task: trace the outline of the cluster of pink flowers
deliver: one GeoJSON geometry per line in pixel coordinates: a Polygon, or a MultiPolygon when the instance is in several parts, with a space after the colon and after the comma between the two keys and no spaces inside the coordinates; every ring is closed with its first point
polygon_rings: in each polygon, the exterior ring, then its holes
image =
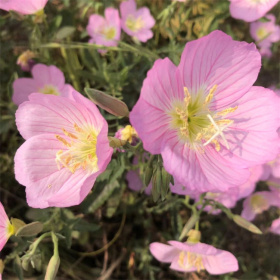
{"type": "MultiPolygon", "coordinates": [[[[154,26],[155,22],[154,18],[152,17],[148,8],[144,7],[137,9],[135,0],[129,0],[121,3],[120,7],[121,15],[121,19],[120,19],[118,10],[113,8],[105,8],[105,18],[97,14],[90,15],[88,26],[87,24],[87,31],[91,38],[89,41],[91,43],[95,43],[99,45],[108,46],[117,46],[118,41],[120,40],[121,28],[129,35],[138,40],[142,42],[145,42],[153,36],[153,33],[150,29],[154,26]]],[[[104,50],[99,50],[103,53],[104,53],[104,50]]]]}

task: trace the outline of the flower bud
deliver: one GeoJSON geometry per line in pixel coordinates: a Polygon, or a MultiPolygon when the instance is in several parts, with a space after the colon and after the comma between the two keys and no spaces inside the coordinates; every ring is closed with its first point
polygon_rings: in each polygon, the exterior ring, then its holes
{"type": "Polygon", "coordinates": [[[109,143],[110,147],[114,148],[118,148],[126,144],[127,141],[123,140],[113,137],[108,137],[109,141],[109,143]]]}
{"type": "Polygon", "coordinates": [[[233,215],[233,221],[238,225],[241,227],[242,227],[253,233],[258,234],[262,234],[262,231],[260,229],[250,222],[238,215],[233,215]]]}
{"type": "Polygon", "coordinates": [[[161,195],[161,199],[164,200],[169,190],[170,180],[171,180],[171,176],[163,167],[162,170],[162,175],[161,173],[162,178],[162,182],[161,195]]]}
{"type": "Polygon", "coordinates": [[[146,186],[148,186],[151,180],[153,173],[153,168],[149,166],[148,166],[145,171],[144,178],[145,187],[146,186]]]}
{"type": "Polygon", "coordinates": [[[126,117],[129,115],[129,111],[127,105],[123,102],[117,98],[111,96],[101,91],[89,88],[84,89],[88,97],[97,105],[108,112],[116,116],[122,117],[126,117]]]}
{"type": "Polygon", "coordinates": [[[48,280],[55,280],[56,274],[57,274],[60,263],[60,258],[58,254],[54,254],[50,260],[46,271],[45,278],[43,279],[48,280]]]}
{"type": "Polygon", "coordinates": [[[41,232],[43,229],[43,224],[39,222],[32,222],[34,223],[26,224],[25,224],[17,230],[15,235],[18,236],[25,237],[34,236],[41,232]]]}

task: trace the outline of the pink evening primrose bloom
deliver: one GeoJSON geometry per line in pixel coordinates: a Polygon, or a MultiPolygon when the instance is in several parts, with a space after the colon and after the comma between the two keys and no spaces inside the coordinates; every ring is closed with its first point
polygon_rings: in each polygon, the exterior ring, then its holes
{"type": "MultiPolygon", "coordinates": [[[[89,42],[104,46],[117,46],[118,41],[120,40],[121,28],[119,13],[117,9],[111,8],[105,8],[105,18],[97,14],[90,15],[88,26],[87,24],[87,32],[91,38],[89,42]]],[[[101,54],[107,51],[105,50],[100,50],[101,54]]]]}
{"type": "Polygon", "coordinates": [[[247,22],[252,22],[257,20],[264,16],[269,10],[279,2],[279,0],[230,0],[230,7],[229,7],[231,15],[234,18],[243,20],[247,22]]]}
{"type": "Polygon", "coordinates": [[[28,96],[32,93],[43,93],[47,95],[59,95],[67,97],[72,92],[73,88],[70,84],[65,84],[65,80],[64,75],[60,69],[53,65],[49,66],[42,64],[36,64],[31,71],[33,78],[19,78],[14,81],[13,86],[13,95],[12,99],[15,104],[19,105],[23,102],[28,100],[28,96]]]}
{"type": "Polygon", "coordinates": [[[10,222],[8,217],[1,202],[0,203],[0,251],[1,251],[6,243],[10,237],[10,236],[14,234],[14,227],[10,222]]]}
{"type": "Polygon", "coordinates": [[[223,274],[236,271],[238,270],[238,263],[236,258],[229,252],[222,250],[217,249],[210,245],[198,242],[199,243],[192,243],[188,242],[184,243],[176,241],[168,241],[169,245],[164,244],[156,242],[150,244],[150,250],[152,254],[158,261],[166,263],[171,263],[170,268],[181,272],[189,272],[205,270],[209,273],[214,275],[223,274]]]}
{"type": "Polygon", "coordinates": [[[270,228],[270,232],[272,232],[272,233],[280,235],[280,218],[277,219],[272,222],[272,224],[270,228]]]}
{"type": "Polygon", "coordinates": [[[265,18],[269,20],[268,22],[263,22],[259,21],[251,23],[250,28],[250,33],[252,37],[256,42],[256,43],[260,48],[260,52],[266,56],[270,56],[270,50],[271,44],[280,40],[280,26],[276,25],[275,22],[275,16],[271,14],[265,16],[265,18]]]}
{"type": "Polygon", "coordinates": [[[33,14],[43,9],[48,1],[49,0],[0,0],[0,9],[2,9],[6,11],[8,11],[12,10],[25,15],[26,14],[33,14]]]}
{"type": "Polygon", "coordinates": [[[121,19],[121,25],[123,30],[129,35],[137,39],[142,42],[145,42],[153,37],[153,33],[151,29],[155,24],[155,20],[151,15],[149,10],[146,6],[139,9],[137,9],[135,0],[123,1],[120,5],[121,19]]]}
{"type": "Polygon", "coordinates": [[[275,196],[276,195],[272,192],[267,191],[263,191],[261,192],[257,192],[246,198],[243,203],[243,209],[241,215],[244,218],[249,221],[250,221],[254,220],[255,216],[267,210],[272,206],[280,207],[280,202],[279,197],[275,196]]]}
{"type": "Polygon", "coordinates": [[[76,205],[81,203],[91,189],[98,175],[104,171],[110,161],[113,150],[109,145],[107,136],[108,130],[108,124],[94,104],[74,90],[71,95],[71,99],[66,97],[36,93],[29,95],[29,100],[21,104],[16,113],[16,122],[18,130],[26,141],[17,151],[15,157],[15,175],[18,182],[26,187],[27,201],[30,206],[35,208],[58,207],[66,207],[76,205]]]}
{"type": "Polygon", "coordinates": [[[167,58],[157,60],[144,81],[139,99],[130,114],[130,122],[135,128],[146,150],[153,154],[162,154],[164,168],[174,177],[175,183],[185,187],[188,191],[209,192],[223,192],[232,187],[237,187],[246,182],[250,175],[250,168],[272,160],[277,156],[278,135],[276,131],[279,125],[279,98],[273,91],[260,87],[252,86],[257,78],[261,65],[261,57],[254,44],[233,41],[231,37],[220,31],[213,31],[211,34],[186,44],[178,68],[167,58]]]}

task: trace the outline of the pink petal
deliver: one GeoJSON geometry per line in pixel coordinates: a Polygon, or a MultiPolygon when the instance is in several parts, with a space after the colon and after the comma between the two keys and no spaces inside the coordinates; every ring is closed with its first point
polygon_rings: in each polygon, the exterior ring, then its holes
{"type": "MultiPolygon", "coordinates": [[[[27,201],[30,207],[43,208],[54,206],[59,207],[65,207],[79,204],[84,198],[84,194],[80,197],[80,191],[89,175],[82,169],[77,170],[73,175],[67,168],[58,169],[55,157],[57,151],[65,149],[59,141],[55,139],[54,135],[46,134],[35,136],[27,140],[18,150],[15,156],[15,172],[16,178],[21,184],[26,186],[27,201]]],[[[87,193],[89,192],[98,174],[92,174],[90,182],[90,188],[87,193]]]]}
{"type": "Polygon", "coordinates": [[[86,28],[89,35],[94,38],[95,34],[101,29],[104,24],[105,26],[105,20],[102,16],[95,14],[94,14],[89,17],[89,22],[86,28]]]}
{"type": "Polygon", "coordinates": [[[215,275],[223,274],[236,271],[239,269],[238,262],[234,255],[229,252],[217,249],[217,253],[215,255],[211,256],[207,256],[203,257],[203,264],[205,268],[210,274],[215,275]]]}
{"type": "Polygon", "coordinates": [[[182,81],[190,92],[195,94],[201,91],[205,92],[205,97],[214,85],[218,86],[214,96],[213,106],[217,109],[230,106],[247,92],[256,80],[261,66],[261,58],[254,44],[250,44],[243,42],[233,41],[231,37],[220,31],[216,30],[200,39],[187,43],[182,55],[180,63],[178,67],[182,81]]]}
{"type": "Polygon", "coordinates": [[[280,235],[280,218],[277,219],[273,221],[271,226],[270,229],[271,232],[276,234],[280,235]]]}
{"type": "Polygon", "coordinates": [[[194,244],[190,243],[186,243],[170,240],[172,241],[168,241],[168,243],[177,249],[181,251],[190,252],[203,255],[213,255],[217,253],[218,251],[216,248],[210,245],[203,243],[199,242],[194,244]]]}
{"type": "Polygon", "coordinates": [[[60,69],[53,65],[48,66],[43,64],[37,64],[32,68],[31,72],[34,79],[38,84],[45,85],[51,85],[56,86],[59,90],[64,87],[65,81],[64,75],[60,69]]]}
{"type": "Polygon", "coordinates": [[[254,219],[256,215],[256,214],[253,210],[250,203],[251,196],[249,197],[248,197],[244,200],[243,205],[243,211],[242,209],[241,217],[242,217],[247,220],[250,221],[254,220],[254,219]]]}
{"type": "Polygon", "coordinates": [[[279,151],[274,148],[278,146],[279,137],[276,131],[279,126],[279,111],[280,99],[273,91],[260,87],[252,87],[250,91],[240,99],[236,105],[238,105],[238,109],[234,112],[228,115],[227,118],[235,121],[230,128],[224,133],[229,143],[231,153],[240,158],[240,162],[244,162],[248,167],[267,162],[274,159],[279,151]]]}
{"type": "Polygon", "coordinates": [[[106,8],[105,11],[105,17],[108,24],[114,27],[115,27],[116,31],[116,36],[115,34],[114,40],[118,40],[120,39],[121,29],[121,24],[118,10],[116,9],[110,8],[106,8]]]}
{"type": "Polygon", "coordinates": [[[126,180],[128,181],[128,186],[131,190],[136,191],[140,191],[142,189],[143,185],[143,184],[140,178],[139,173],[139,172],[133,170],[129,170],[126,176],[126,180]]]}
{"type": "Polygon", "coordinates": [[[129,1],[125,1],[121,2],[120,7],[121,16],[122,18],[126,18],[128,15],[133,14],[135,13],[137,8],[136,6],[136,2],[133,0],[127,0],[129,1]]]}
{"type": "Polygon", "coordinates": [[[241,19],[245,21],[250,22],[254,21],[264,16],[279,0],[270,0],[262,2],[258,2],[250,0],[231,0],[230,9],[231,16],[237,19],[241,19]]]}
{"type": "Polygon", "coordinates": [[[160,153],[160,145],[164,134],[169,128],[169,120],[170,118],[167,112],[171,107],[173,100],[184,96],[183,91],[183,87],[181,87],[179,82],[176,77],[176,66],[167,58],[163,60],[157,60],[152,69],[148,72],[147,77],[144,81],[141,93],[140,98],[130,113],[130,121],[135,128],[144,145],[144,148],[152,154],[160,153]]]}
{"type": "Polygon", "coordinates": [[[38,92],[39,88],[43,87],[43,85],[31,78],[17,78],[13,83],[13,94],[12,98],[13,102],[17,105],[19,105],[25,101],[29,100],[28,99],[28,96],[32,93],[38,92]]]}
{"type": "Polygon", "coordinates": [[[180,265],[179,262],[180,264],[179,253],[173,260],[170,267],[173,271],[174,270],[182,272],[190,272],[197,271],[197,268],[194,266],[189,266],[191,267],[186,266],[186,267],[180,265]]]}
{"type": "Polygon", "coordinates": [[[40,10],[44,8],[48,0],[24,0],[26,1],[18,0],[9,0],[7,1],[1,1],[0,4],[0,9],[3,9],[9,11],[9,10],[13,10],[19,13],[24,14],[33,14],[40,10]]]}
{"type": "Polygon", "coordinates": [[[16,122],[18,129],[23,137],[26,139],[39,134],[45,133],[62,134],[62,127],[71,133],[75,132],[73,124],[80,126],[87,123],[93,126],[98,130],[104,123],[102,117],[93,103],[89,104],[92,106],[87,109],[83,105],[66,98],[57,96],[40,94],[31,94],[29,97],[30,101],[22,103],[19,107],[16,113],[16,122]],[[95,111],[97,115],[93,115],[89,110],[95,111]]]}
{"type": "Polygon", "coordinates": [[[144,29],[140,31],[135,34],[135,37],[140,41],[145,43],[146,42],[153,37],[153,33],[152,31],[147,29],[144,29]]]}
{"type": "Polygon", "coordinates": [[[219,152],[209,145],[205,149],[204,153],[197,152],[191,149],[178,139],[177,132],[167,134],[162,143],[162,154],[164,166],[168,173],[174,176],[175,180],[182,185],[188,190],[195,190],[202,193],[207,191],[214,192],[225,191],[231,187],[235,187],[245,182],[249,176],[249,170],[238,167],[238,161],[236,161],[234,157],[225,157],[219,152]]]}
{"type": "Polygon", "coordinates": [[[0,203],[0,253],[6,243],[9,237],[7,233],[7,225],[10,223],[7,215],[3,206],[1,202],[0,203]]]}
{"type": "Polygon", "coordinates": [[[163,262],[170,263],[179,253],[179,251],[175,248],[171,246],[164,244],[156,242],[150,244],[150,250],[152,254],[158,261],[163,262]]]}

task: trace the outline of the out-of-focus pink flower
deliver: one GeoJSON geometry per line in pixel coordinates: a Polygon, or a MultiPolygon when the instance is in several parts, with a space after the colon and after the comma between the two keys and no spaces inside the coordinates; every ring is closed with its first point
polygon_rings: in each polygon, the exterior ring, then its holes
{"type": "Polygon", "coordinates": [[[184,243],[176,241],[168,241],[169,245],[164,244],[156,242],[150,244],[150,250],[152,254],[158,261],[167,263],[171,263],[171,269],[183,272],[188,272],[206,270],[209,274],[217,275],[237,271],[238,269],[238,262],[236,258],[229,252],[222,250],[217,249],[210,245],[198,242],[199,243],[192,243],[188,242],[184,243]]]}
{"type": "Polygon", "coordinates": [[[14,226],[11,224],[7,215],[1,202],[0,203],[0,251],[1,251],[11,235],[13,235],[15,232],[14,226]]]}
{"type": "Polygon", "coordinates": [[[267,191],[263,191],[261,192],[257,192],[246,198],[243,203],[243,209],[241,215],[244,218],[249,221],[252,221],[255,217],[256,215],[261,213],[264,211],[268,210],[271,206],[275,206],[279,207],[280,206],[280,202],[279,197],[275,196],[276,195],[272,192],[267,191]]]}
{"type": "Polygon", "coordinates": [[[18,182],[26,187],[27,201],[30,206],[35,208],[58,207],[66,207],[76,205],[81,203],[91,189],[98,175],[104,171],[110,160],[113,150],[109,145],[107,134],[108,132],[108,124],[94,104],[77,92],[73,91],[70,98],[52,95],[47,95],[36,93],[29,95],[29,101],[22,103],[19,107],[16,113],[16,123],[19,131],[26,141],[17,151],[15,157],[15,175],[18,182]]]}
{"type": "Polygon", "coordinates": [[[32,93],[43,93],[47,95],[56,95],[67,96],[73,91],[73,87],[69,84],[65,84],[65,80],[64,75],[57,67],[53,65],[49,66],[42,64],[36,64],[32,69],[31,73],[32,73],[33,78],[19,78],[14,81],[13,86],[13,95],[12,99],[15,104],[19,105],[23,102],[28,100],[28,96],[32,93]]]}
{"type": "Polygon", "coordinates": [[[270,232],[280,235],[280,218],[277,219],[273,221],[271,226],[270,228],[270,232]]]}
{"type": "Polygon", "coordinates": [[[262,17],[274,6],[280,1],[278,0],[230,0],[230,12],[232,17],[237,19],[241,19],[247,22],[251,22],[257,20],[262,17]]]}
{"type": "Polygon", "coordinates": [[[275,159],[271,161],[266,164],[266,167],[270,175],[271,174],[273,177],[280,178],[280,153],[275,159]]]}
{"type": "Polygon", "coordinates": [[[12,10],[22,14],[33,14],[43,9],[45,6],[48,0],[0,0],[0,9],[2,9],[8,11],[12,10]]]}
{"type": "Polygon", "coordinates": [[[265,56],[269,57],[271,56],[271,52],[270,50],[271,44],[280,40],[280,26],[276,25],[275,22],[275,16],[271,14],[270,14],[265,17],[265,18],[269,20],[268,22],[263,22],[259,21],[251,23],[250,28],[250,33],[252,37],[256,42],[256,43],[260,48],[260,53],[265,56]]]}
{"type": "Polygon", "coordinates": [[[17,60],[17,64],[20,66],[23,71],[29,72],[34,65],[35,63],[36,62],[32,59],[36,57],[35,53],[29,50],[27,50],[20,55],[17,60]]]}
{"type": "Polygon", "coordinates": [[[135,0],[123,1],[120,5],[121,17],[121,25],[123,30],[129,35],[137,39],[142,42],[145,42],[153,37],[153,33],[150,29],[155,25],[155,20],[151,15],[149,10],[147,7],[143,7],[137,10],[136,4],[135,0]]]}
{"type": "MultiPolygon", "coordinates": [[[[90,15],[88,26],[87,24],[87,31],[91,38],[89,42],[104,46],[117,46],[118,42],[120,39],[121,30],[121,26],[118,9],[110,8],[105,8],[105,18],[97,14],[90,15]]],[[[98,50],[102,53],[106,53],[106,50],[98,50]]]]}
{"type": "Polygon", "coordinates": [[[146,150],[153,154],[162,154],[164,169],[173,176],[176,184],[184,186],[186,191],[209,192],[224,192],[233,187],[237,187],[246,182],[250,175],[250,168],[264,163],[275,158],[277,153],[278,135],[276,131],[279,125],[279,98],[275,93],[268,89],[252,86],[258,75],[261,64],[261,57],[254,44],[233,41],[231,37],[220,31],[215,31],[207,36],[186,44],[178,68],[167,58],[157,60],[144,81],[141,91],[140,98],[130,114],[130,122],[135,128],[146,150]]]}

